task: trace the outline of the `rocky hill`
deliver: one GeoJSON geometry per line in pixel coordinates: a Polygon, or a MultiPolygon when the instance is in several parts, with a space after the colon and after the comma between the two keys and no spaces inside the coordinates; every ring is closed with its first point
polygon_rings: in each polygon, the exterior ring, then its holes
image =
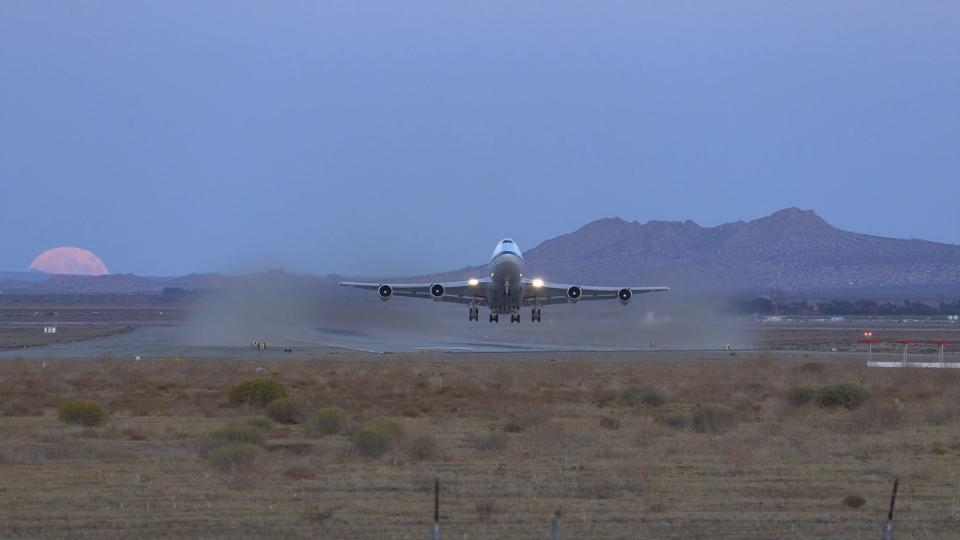
{"type": "MultiPolygon", "coordinates": [[[[670,221],[628,222],[618,218],[608,218],[594,221],[571,233],[552,238],[525,252],[528,276],[539,275],[549,280],[596,284],[664,284],[688,290],[762,294],[777,288],[788,294],[806,294],[830,296],[869,296],[903,298],[960,296],[960,246],[919,240],[905,240],[860,234],[835,228],[812,211],[788,208],[766,217],[747,222],[741,221],[705,228],[692,221],[670,221]]],[[[483,266],[443,274],[447,276],[482,275],[483,266]]]]}

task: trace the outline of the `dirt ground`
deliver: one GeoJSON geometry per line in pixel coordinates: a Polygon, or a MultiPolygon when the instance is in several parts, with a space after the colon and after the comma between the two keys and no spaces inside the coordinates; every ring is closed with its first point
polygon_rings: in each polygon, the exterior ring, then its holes
{"type": "Polygon", "coordinates": [[[960,530],[960,374],[938,370],[869,369],[857,363],[782,360],[774,353],[739,353],[725,361],[668,362],[624,353],[465,354],[414,353],[386,355],[323,355],[309,360],[249,361],[215,359],[91,360],[13,360],[0,363],[0,537],[232,537],[425,538],[431,525],[433,479],[441,480],[441,528],[447,538],[546,538],[551,514],[557,513],[562,538],[878,538],[895,475],[901,480],[896,517],[897,538],[950,538],[960,530]],[[264,409],[228,403],[229,387],[257,374],[257,370],[284,383],[294,399],[312,408],[335,404],[348,415],[349,433],[319,436],[300,425],[271,425],[261,450],[238,466],[214,462],[201,451],[210,431],[226,426],[245,426],[264,409]],[[793,404],[785,397],[791,386],[840,382],[862,383],[873,397],[854,410],[793,404]],[[352,433],[367,420],[382,416],[399,419],[405,432],[385,455],[373,460],[354,448],[352,433]],[[110,418],[100,427],[79,427],[59,421],[55,409],[69,398],[97,399],[109,408],[110,418]],[[711,404],[731,414],[730,422],[699,432],[691,418],[711,404]],[[663,404],[632,403],[630,388],[649,388],[666,399],[663,404]]]}

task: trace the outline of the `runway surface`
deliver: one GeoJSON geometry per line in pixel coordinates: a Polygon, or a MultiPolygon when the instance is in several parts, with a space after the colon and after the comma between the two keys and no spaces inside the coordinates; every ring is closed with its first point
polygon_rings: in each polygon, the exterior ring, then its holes
{"type": "Polygon", "coordinates": [[[106,356],[121,357],[169,357],[173,356],[194,357],[229,357],[252,358],[267,356],[287,356],[283,350],[290,347],[292,356],[298,357],[339,352],[385,353],[436,352],[520,352],[636,350],[636,348],[611,345],[583,345],[537,342],[532,335],[527,341],[512,339],[494,339],[490,336],[440,336],[429,333],[419,334],[389,329],[365,332],[333,328],[291,328],[282,333],[273,331],[250,337],[267,342],[267,351],[254,350],[247,341],[238,340],[232,343],[216,340],[205,342],[193,338],[191,329],[175,326],[150,326],[137,328],[125,333],[78,342],[0,351],[0,358],[98,358],[106,356]]]}

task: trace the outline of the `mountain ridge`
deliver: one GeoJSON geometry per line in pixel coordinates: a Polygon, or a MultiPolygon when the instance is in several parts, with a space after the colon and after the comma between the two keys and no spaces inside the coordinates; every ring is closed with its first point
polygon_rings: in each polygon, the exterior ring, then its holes
{"type": "MultiPolygon", "coordinates": [[[[630,222],[617,217],[594,220],[574,231],[548,239],[524,253],[529,276],[538,275],[550,280],[593,284],[668,285],[700,292],[706,291],[761,294],[773,289],[800,294],[861,295],[873,290],[884,295],[897,294],[931,296],[960,295],[960,246],[917,239],[897,239],[851,232],[834,227],[813,211],[790,207],[760,218],[705,227],[691,220],[630,222]]],[[[482,265],[439,275],[445,277],[464,276],[484,271],[482,265]]]]}

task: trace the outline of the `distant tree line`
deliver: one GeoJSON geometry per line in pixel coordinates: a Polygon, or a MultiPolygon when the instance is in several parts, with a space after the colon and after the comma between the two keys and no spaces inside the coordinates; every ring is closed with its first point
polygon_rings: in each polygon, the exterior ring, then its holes
{"type": "Polygon", "coordinates": [[[814,315],[837,316],[846,315],[869,316],[944,316],[960,314],[960,301],[930,303],[905,300],[901,302],[879,302],[872,300],[789,301],[776,301],[766,296],[737,302],[736,310],[743,313],[752,313],[766,315],[814,315]]]}

